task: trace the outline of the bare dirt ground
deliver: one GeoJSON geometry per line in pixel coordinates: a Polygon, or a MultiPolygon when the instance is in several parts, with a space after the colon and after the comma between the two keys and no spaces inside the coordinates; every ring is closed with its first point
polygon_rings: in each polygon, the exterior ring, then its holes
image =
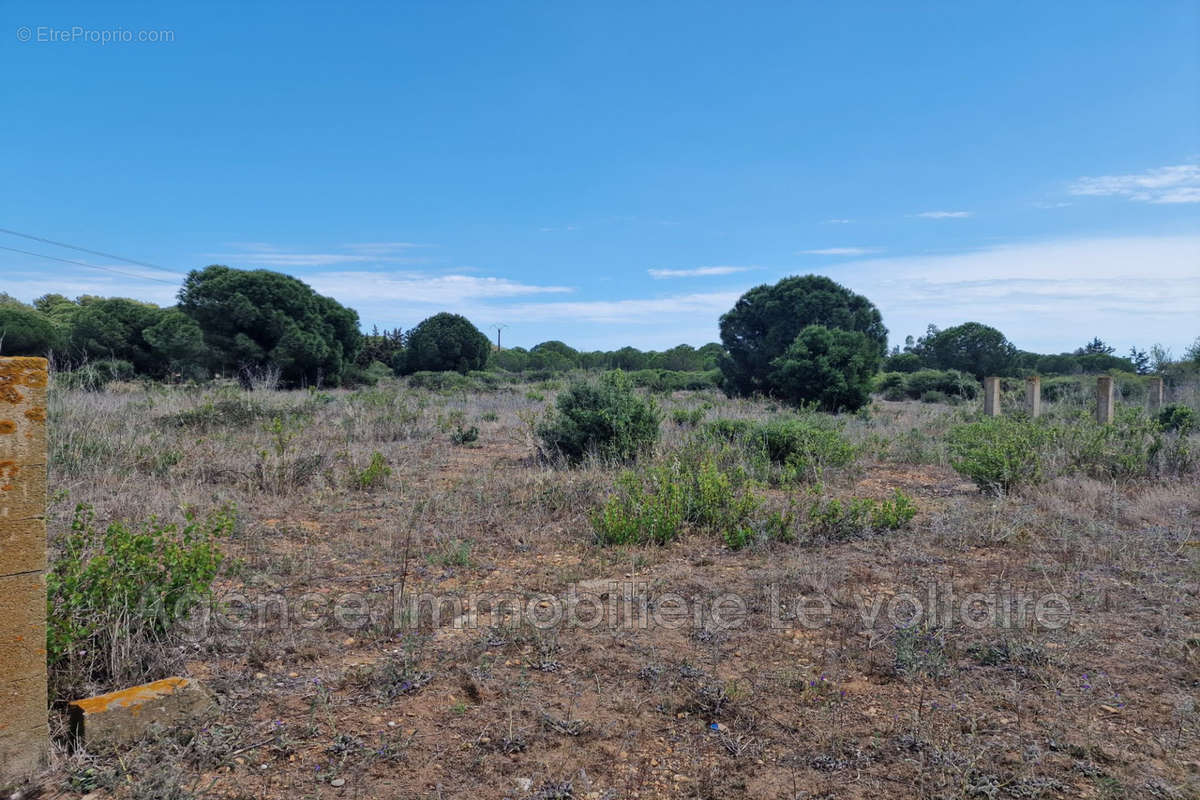
{"type": "MultiPolygon", "coordinates": [[[[856,465],[825,477],[824,495],[884,498],[901,488],[920,510],[908,529],[839,541],[758,544],[735,552],[699,532],[660,548],[597,546],[587,514],[611,490],[615,469],[556,469],[538,460],[528,421],[546,403],[520,391],[450,396],[383,388],[318,401],[266,393],[254,401],[277,408],[309,402],[285,445],[260,422],[181,429],[162,422],[201,401],[173,394],[69,395],[54,410],[61,435],[51,530],[63,530],[75,502],[91,502],[101,520],[238,504],[239,528],[226,549],[240,566],[220,580],[217,605],[145,675],[168,668],[199,679],[219,699],[219,712],[189,731],[171,731],[120,754],[60,753],[39,788],[49,796],[396,798],[1068,798],[1200,797],[1200,494],[1194,481],[1165,480],[1113,483],[1072,476],[1001,499],[985,496],[947,465],[937,438],[965,409],[885,402],[846,429],[864,448],[856,465]],[[384,485],[366,492],[348,488],[343,474],[380,451],[394,470],[384,485]],[[459,418],[479,427],[479,442],[455,446],[448,433],[459,418]],[[321,458],[311,477],[289,472],[301,455],[321,458]],[[514,592],[523,603],[520,617],[492,608],[514,592]],[[528,618],[575,611],[574,619],[530,625],[528,618]],[[168,450],[171,463],[136,461],[168,450]]],[[[764,415],[764,406],[709,395],[678,394],[666,406],[714,405],[708,418],[764,415]]],[[[689,433],[666,422],[661,452],[678,445],[689,433]]],[[[772,503],[809,489],[770,489],[772,503]]]]}

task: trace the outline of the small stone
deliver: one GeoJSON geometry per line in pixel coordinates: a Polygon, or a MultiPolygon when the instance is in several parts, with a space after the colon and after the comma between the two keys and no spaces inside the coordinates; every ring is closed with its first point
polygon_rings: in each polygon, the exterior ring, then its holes
{"type": "Polygon", "coordinates": [[[532,786],[532,779],[524,777],[517,778],[515,782],[518,789],[523,792],[527,792],[531,790],[532,786]]]}
{"type": "Polygon", "coordinates": [[[297,678],[299,677],[299,673],[295,672],[289,672],[288,675],[289,678],[297,678]]]}
{"type": "Polygon", "coordinates": [[[346,781],[342,778],[337,778],[330,781],[330,784],[332,787],[339,788],[345,785],[346,781]]]}
{"type": "Polygon", "coordinates": [[[343,645],[347,647],[352,647],[355,643],[355,639],[351,637],[344,640],[343,645]]]}

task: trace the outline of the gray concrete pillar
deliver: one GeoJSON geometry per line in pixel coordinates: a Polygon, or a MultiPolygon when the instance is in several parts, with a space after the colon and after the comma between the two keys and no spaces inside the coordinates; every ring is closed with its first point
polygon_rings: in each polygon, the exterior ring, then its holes
{"type": "Polygon", "coordinates": [[[1096,417],[1101,424],[1109,424],[1113,422],[1115,401],[1114,394],[1114,382],[1112,376],[1100,376],[1097,380],[1096,396],[1097,400],[1096,417]]]}
{"type": "Polygon", "coordinates": [[[1164,403],[1164,382],[1162,377],[1155,376],[1148,379],[1149,410],[1155,412],[1161,409],[1164,403]]]}
{"type": "Polygon", "coordinates": [[[1029,376],[1026,382],[1026,408],[1031,418],[1036,418],[1040,416],[1041,410],[1041,388],[1039,376],[1029,376]]]}
{"type": "Polygon", "coordinates": [[[46,646],[46,542],[45,521],[47,449],[45,432],[47,363],[43,358],[0,357],[0,781],[21,779],[44,764],[48,745],[46,646]]]}
{"type": "Polygon", "coordinates": [[[984,414],[987,416],[998,416],[1000,413],[1000,377],[985,377],[984,382],[984,414]]]}

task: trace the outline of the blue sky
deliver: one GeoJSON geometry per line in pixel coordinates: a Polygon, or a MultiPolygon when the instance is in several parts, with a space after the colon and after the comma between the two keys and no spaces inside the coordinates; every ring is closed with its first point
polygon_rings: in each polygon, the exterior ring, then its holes
{"type": "Polygon", "coordinates": [[[0,250],[0,289],[26,300],[49,291],[131,296],[169,304],[185,271],[212,263],[287,271],[359,311],[365,325],[409,327],[440,309],[464,313],[483,329],[504,322],[504,343],[525,346],[556,337],[582,348],[659,347],[716,340],[718,318],[746,288],[791,274],[824,273],[873,299],[894,339],[973,319],[998,326],[1020,347],[1042,351],[1071,350],[1097,334],[1123,349],[1160,342],[1179,353],[1200,331],[1200,7],[1191,2],[934,3],[359,3],[339,11],[308,3],[98,4],[7,2],[0,10],[0,51],[5,119],[0,128],[0,227],[163,266],[175,275],[0,233],[0,246],[80,260],[118,274],[0,250]]]}

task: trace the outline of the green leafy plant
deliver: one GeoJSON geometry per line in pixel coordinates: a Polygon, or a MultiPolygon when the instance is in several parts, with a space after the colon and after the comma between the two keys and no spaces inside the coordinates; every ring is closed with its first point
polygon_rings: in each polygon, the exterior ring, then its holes
{"type": "Polygon", "coordinates": [[[473,425],[469,427],[465,428],[460,424],[451,435],[451,439],[455,445],[465,445],[477,441],[479,436],[479,431],[478,427],[473,425]]]}
{"type": "Polygon", "coordinates": [[[1191,407],[1181,404],[1170,404],[1163,407],[1156,418],[1160,426],[1165,430],[1178,432],[1182,435],[1186,435],[1197,429],[1200,424],[1197,413],[1191,407]]]}
{"type": "Polygon", "coordinates": [[[736,444],[745,450],[751,462],[756,468],[756,477],[774,484],[786,484],[818,479],[825,468],[847,466],[857,456],[858,450],[838,429],[812,415],[798,418],[787,417],[764,421],[717,419],[704,427],[707,434],[736,444]]]}
{"type": "Polygon", "coordinates": [[[979,421],[952,427],[946,436],[951,465],[960,473],[974,481],[981,490],[996,493],[1006,493],[1020,484],[1032,484],[1040,482],[1046,475],[1046,451],[1057,438],[1053,429],[1039,423],[1003,417],[990,417],[979,421]]]}
{"type": "Polygon", "coordinates": [[[560,454],[571,464],[577,464],[590,454],[607,461],[627,462],[653,447],[659,437],[660,413],[654,401],[637,395],[627,376],[619,370],[604,374],[597,382],[576,382],[569,386],[557,399],[555,408],[536,429],[545,451],[560,454]]]}
{"type": "Polygon", "coordinates": [[[171,633],[195,605],[206,601],[224,557],[217,543],[231,534],[237,522],[233,508],[220,509],[201,520],[189,513],[182,527],[152,519],[139,525],[119,520],[102,529],[96,528],[90,507],[77,506],[71,527],[47,576],[47,658],[51,670],[64,668],[75,658],[85,658],[95,678],[102,678],[111,671],[115,651],[129,652],[129,642],[139,639],[156,639],[171,633]]]}
{"type": "Polygon", "coordinates": [[[392,469],[383,455],[379,451],[374,451],[367,465],[361,469],[357,469],[351,466],[350,471],[350,483],[353,488],[361,491],[365,491],[380,487],[385,484],[392,473],[392,469]]]}

